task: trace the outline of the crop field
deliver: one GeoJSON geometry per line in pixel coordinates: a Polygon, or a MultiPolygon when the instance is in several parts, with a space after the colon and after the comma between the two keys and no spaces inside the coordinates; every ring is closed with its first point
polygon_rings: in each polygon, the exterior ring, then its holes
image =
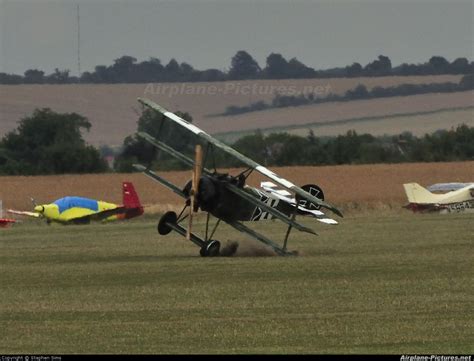
{"type": "Polygon", "coordinates": [[[270,102],[277,92],[289,95],[312,93],[320,97],[330,94],[342,94],[360,84],[364,84],[368,89],[378,86],[386,87],[404,84],[459,82],[461,75],[440,75],[438,76],[426,76],[350,78],[263,80],[236,81],[203,83],[118,84],[22,85],[0,85],[0,137],[16,128],[18,121],[23,117],[31,114],[35,108],[48,107],[58,112],[77,112],[87,117],[92,124],[91,131],[83,135],[87,141],[95,146],[104,144],[115,146],[121,145],[125,137],[135,132],[140,107],[136,100],[137,97],[147,97],[174,111],[179,110],[189,112],[197,125],[210,133],[220,133],[247,129],[266,128],[275,126],[288,125],[289,118],[293,124],[302,124],[367,116],[378,116],[397,113],[409,113],[472,106],[472,92],[464,92],[451,94],[430,94],[392,99],[376,99],[372,101],[360,101],[341,103],[329,103],[313,106],[279,109],[233,116],[213,116],[223,113],[228,105],[244,106],[260,100],[270,102]]]}
{"type": "MultiPolygon", "coordinates": [[[[309,220],[303,220],[304,224],[318,229],[319,237],[294,232],[288,247],[299,252],[298,256],[280,257],[225,226],[218,237],[225,244],[229,241],[240,242],[234,257],[200,258],[197,247],[174,233],[162,238],[156,232],[154,219],[146,217],[122,223],[84,226],[48,226],[29,221],[0,231],[0,309],[0,348],[4,354],[132,353],[181,354],[372,354],[473,354],[474,307],[472,242],[474,238],[472,215],[416,215],[405,213],[381,215],[374,213],[345,217],[338,226],[315,225],[309,220]]],[[[285,228],[277,222],[269,221],[259,223],[259,230],[276,239],[282,239],[285,228]]],[[[203,227],[203,218],[199,217],[195,229],[203,227]]]]}
{"type": "MultiPolygon", "coordinates": [[[[352,117],[347,119],[325,120],[313,123],[289,124],[267,128],[261,128],[258,130],[267,135],[272,133],[285,132],[302,136],[307,136],[310,128],[317,137],[331,136],[336,136],[342,134],[346,134],[348,130],[353,130],[360,134],[368,133],[375,136],[392,135],[397,135],[405,131],[408,131],[417,136],[434,133],[438,130],[445,130],[454,129],[458,126],[464,124],[471,127],[474,126],[474,106],[466,106],[468,107],[450,108],[409,113],[404,112],[378,116],[370,115],[359,117],[352,117]]],[[[215,134],[216,137],[225,142],[230,143],[234,142],[243,136],[250,135],[255,133],[255,129],[239,130],[215,134]]]]}
{"type": "MultiPolygon", "coordinates": [[[[401,206],[405,204],[406,198],[402,185],[403,183],[416,182],[424,186],[441,182],[474,182],[474,161],[469,162],[387,164],[287,167],[270,167],[273,171],[299,185],[315,183],[323,188],[327,201],[336,205],[345,211],[359,213],[365,211],[399,211],[401,206]]],[[[148,213],[162,212],[171,209],[176,209],[183,203],[180,198],[141,174],[112,174],[45,176],[30,177],[26,176],[0,176],[0,195],[4,208],[22,209],[31,210],[31,196],[39,203],[47,203],[66,195],[76,195],[118,203],[122,202],[121,181],[132,181],[148,213]]],[[[191,171],[181,171],[177,172],[157,172],[173,183],[183,186],[191,177],[191,171]]],[[[258,173],[253,173],[249,179],[249,185],[258,186],[263,179],[258,173]]],[[[232,174],[238,174],[239,169],[223,170],[232,174]]]]}
{"type": "MultiPolygon", "coordinates": [[[[247,113],[241,115],[211,118],[207,122],[209,128],[213,130],[220,139],[227,139],[234,133],[250,132],[259,129],[278,129],[291,127],[295,128],[302,126],[307,128],[308,123],[317,126],[318,124],[327,125],[333,123],[339,126],[342,134],[353,128],[354,122],[366,118],[373,119],[405,114],[426,113],[430,130],[441,124],[428,115],[438,111],[457,110],[470,108],[469,123],[472,125],[474,101],[474,91],[463,92],[446,94],[438,93],[373,99],[343,102],[335,102],[301,106],[269,109],[264,111],[247,113]]],[[[398,124],[396,116],[388,125],[387,134],[399,134],[406,130],[424,134],[429,131],[423,132],[423,128],[427,124],[398,124]]],[[[463,122],[452,117],[441,129],[450,129],[453,124],[457,125],[463,122]]]]}
{"type": "Polygon", "coordinates": [[[273,128],[261,131],[266,134],[282,131],[302,136],[307,136],[310,129],[318,136],[336,136],[340,134],[344,134],[349,129],[354,130],[359,134],[367,133],[376,136],[400,134],[400,130],[409,131],[413,134],[418,136],[422,136],[427,133],[432,133],[438,131],[436,130],[455,128],[461,124],[474,127],[474,106],[469,108],[443,110],[424,113],[403,114],[378,117],[364,117],[356,119],[341,120],[319,124],[309,124],[305,126],[296,126],[289,128],[273,128]]]}

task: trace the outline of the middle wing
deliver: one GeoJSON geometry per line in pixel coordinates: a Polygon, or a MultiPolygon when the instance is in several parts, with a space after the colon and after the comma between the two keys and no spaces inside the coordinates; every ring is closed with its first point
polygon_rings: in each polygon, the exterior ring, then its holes
{"type": "Polygon", "coordinates": [[[303,198],[313,203],[330,210],[339,216],[344,217],[338,209],[327,203],[320,200],[284,178],[280,177],[270,170],[238,152],[220,141],[214,138],[199,128],[176,115],[157,104],[147,99],[138,98],[138,101],[144,105],[160,113],[177,124],[183,127],[194,134],[200,139],[211,144],[216,147],[229,154],[258,172],[272,180],[281,186],[293,192],[303,198]]]}

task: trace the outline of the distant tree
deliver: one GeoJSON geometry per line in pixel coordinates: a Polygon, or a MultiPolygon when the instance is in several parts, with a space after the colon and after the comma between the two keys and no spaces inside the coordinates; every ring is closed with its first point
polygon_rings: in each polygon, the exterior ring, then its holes
{"type": "Polygon", "coordinates": [[[44,72],[36,69],[31,69],[24,72],[24,83],[31,84],[40,84],[44,82],[44,72]]]}
{"type": "Polygon", "coordinates": [[[360,63],[359,63],[356,62],[351,65],[346,67],[346,75],[349,77],[357,77],[362,76],[363,72],[363,69],[360,63]]]}
{"type": "Polygon", "coordinates": [[[373,61],[373,62],[366,65],[365,70],[367,74],[368,75],[377,76],[384,75],[388,75],[390,74],[392,69],[392,65],[390,60],[387,56],[381,55],[379,55],[377,60],[373,61]]]}
{"type": "Polygon", "coordinates": [[[182,81],[191,81],[189,82],[196,81],[198,78],[198,72],[189,64],[184,62],[180,64],[180,76],[179,80],[182,81]]]}
{"type": "Polygon", "coordinates": [[[366,99],[369,97],[369,93],[365,85],[359,84],[357,87],[352,90],[348,90],[345,95],[345,99],[346,98],[350,100],[355,99],[366,99]]]}
{"type": "Polygon", "coordinates": [[[465,58],[457,58],[449,65],[450,69],[453,74],[468,74],[469,72],[473,72],[474,70],[470,65],[467,59],[465,58]]]}
{"type": "Polygon", "coordinates": [[[143,79],[147,79],[144,81],[159,81],[163,77],[164,67],[161,62],[161,60],[157,58],[152,57],[147,61],[145,61],[139,64],[141,69],[141,74],[143,74],[143,79]]]}
{"type": "Polygon", "coordinates": [[[295,58],[292,58],[288,63],[288,67],[287,74],[289,78],[312,78],[316,76],[316,71],[312,68],[307,66],[295,58]]]}
{"type": "Polygon", "coordinates": [[[259,129],[254,134],[242,137],[235,142],[233,146],[236,150],[251,158],[255,161],[259,163],[264,165],[268,165],[269,151],[266,144],[265,138],[263,134],[259,129]]]}
{"type": "Polygon", "coordinates": [[[415,75],[422,74],[422,65],[404,63],[392,69],[393,76],[394,75],[405,75],[403,76],[411,75],[415,75]]]}
{"type": "Polygon", "coordinates": [[[269,156],[271,156],[270,161],[270,165],[288,166],[293,165],[307,164],[308,162],[305,156],[308,146],[308,141],[306,138],[295,135],[291,135],[287,133],[279,133],[275,134],[272,134],[267,137],[265,141],[267,144],[267,149],[271,150],[269,156]]]}
{"type": "Polygon", "coordinates": [[[445,74],[449,72],[450,65],[448,61],[443,57],[439,56],[434,56],[429,59],[429,64],[431,67],[434,74],[445,74]]]}
{"type": "Polygon", "coordinates": [[[91,126],[90,122],[84,117],[76,113],[57,113],[47,108],[35,110],[32,116],[26,117],[21,120],[17,129],[7,134],[0,142],[0,146],[8,156],[0,160],[0,173],[7,174],[22,174],[29,175],[42,174],[87,173],[103,172],[107,169],[107,165],[95,148],[86,144],[82,137],[82,130],[89,130],[91,126]]]}
{"type": "Polygon", "coordinates": [[[240,50],[234,56],[231,61],[231,67],[228,74],[229,78],[237,80],[246,79],[253,79],[257,77],[261,71],[260,67],[250,54],[249,55],[246,51],[240,50]]]}
{"type": "Polygon", "coordinates": [[[137,61],[137,59],[131,56],[126,55],[114,60],[114,64],[107,70],[114,75],[117,80],[123,82],[128,83],[133,82],[133,78],[135,65],[137,61]]]}
{"type": "Polygon", "coordinates": [[[217,69],[208,69],[197,73],[198,79],[198,81],[223,81],[227,79],[227,75],[222,71],[217,69]]]}
{"type": "Polygon", "coordinates": [[[23,77],[19,75],[3,73],[0,73],[0,84],[7,84],[11,85],[15,84],[19,84],[23,83],[23,77]]]}
{"type": "Polygon", "coordinates": [[[69,73],[70,71],[66,69],[67,70],[59,70],[57,67],[54,72],[46,77],[46,81],[44,82],[55,84],[65,84],[70,82],[69,73]]]}
{"type": "Polygon", "coordinates": [[[0,84],[45,83],[59,84],[80,82],[85,83],[140,83],[168,81],[173,82],[215,81],[249,79],[317,78],[401,75],[461,74],[474,73],[474,62],[469,62],[467,58],[457,58],[451,63],[441,56],[433,56],[427,62],[420,64],[411,64],[405,63],[392,68],[391,60],[387,56],[379,55],[377,59],[369,63],[364,67],[356,62],[349,66],[317,70],[307,66],[297,59],[292,57],[288,62],[281,54],[272,53],[266,58],[266,67],[262,70],[256,60],[246,51],[240,50],[232,57],[230,69],[227,73],[218,69],[197,70],[187,63],[179,63],[176,59],[172,59],[164,66],[158,58],[154,58],[138,63],[135,57],[127,55],[115,59],[112,65],[97,65],[92,72],[83,72],[80,77],[70,76],[68,70],[55,69],[54,73],[45,76],[41,70],[33,69],[27,70],[23,76],[12,74],[0,73],[0,84]]]}
{"type": "Polygon", "coordinates": [[[94,83],[113,83],[117,82],[117,80],[115,76],[113,76],[107,66],[103,65],[99,65],[97,66],[96,66],[93,74],[92,75],[92,79],[94,83]]]}
{"type": "Polygon", "coordinates": [[[167,81],[178,81],[180,77],[181,71],[181,69],[179,63],[173,58],[165,65],[164,69],[165,79],[167,81]]]}
{"type": "Polygon", "coordinates": [[[275,53],[271,53],[266,60],[266,66],[263,71],[266,78],[273,79],[280,79],[288,77],[288,63],[286,59],[280,54],[275,53]]]}

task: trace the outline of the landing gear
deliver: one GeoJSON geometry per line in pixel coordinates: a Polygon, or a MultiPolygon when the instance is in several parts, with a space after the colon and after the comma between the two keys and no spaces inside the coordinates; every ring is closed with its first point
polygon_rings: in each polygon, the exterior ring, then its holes
{"type": "Polygon", "coordinates": [[[169,226],[177,223],[177,216],[175,212],[169,211],[162,216],[158,224],[157,229],[159,234],[161,235],[165,235],[169,234],[172,230],[173,229],[169,226]]]}
{"type": "MultiPolygon", "coordinates": [[[[178,233],[185,237],[186,237],[187,230],[178,224],[178,215],[174,212],[171,211],[164,214],[161,218],[158,224],[157,228],[159,235],[167,235],[173,230],[178,233]]],[[[200,255],[203,257],[215,257],[220,255],[220,242],[216,240],[210,240],[206,241],[191,233],[190,240],[197,245],[200,249],[200,255]]]]}
{"type": "Polygon", "coordinates": [[[201,247],[200,251],[200,255],[203,257],[215,257],[220,255],[220,242],[216,240],[209,240],[201,247]]]}

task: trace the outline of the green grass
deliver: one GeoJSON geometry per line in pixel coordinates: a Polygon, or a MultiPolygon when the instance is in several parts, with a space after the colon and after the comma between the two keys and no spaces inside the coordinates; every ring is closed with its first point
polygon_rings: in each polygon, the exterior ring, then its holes
{"type": "MultiPolygon", "coordinates": [[[[289,248],[300,251],[297,257],[252,257],[254,244],[228,228],[222,229],[220,240],[238,240],[242,243],[237,257],[204,258],[198,257],[198,248],[178,235],[158,236],[153,222],[149,218],[117,224],[62,227],[26,222],[13,228],[0,230],[0,352],[45,354],[82,353],[385,353],[407,354],[474,353],[474,283],[473,250],[474,228],[472,215],[415,215],[408,213],[382,216],[370,215],[344,218],[339,226],[331,227],[304,221],[318,230],[320,237],[294,232],[289,248]]],[[[281,239],[284,228],[274,221],[258,225],[267,233],[281,239]]]]}

